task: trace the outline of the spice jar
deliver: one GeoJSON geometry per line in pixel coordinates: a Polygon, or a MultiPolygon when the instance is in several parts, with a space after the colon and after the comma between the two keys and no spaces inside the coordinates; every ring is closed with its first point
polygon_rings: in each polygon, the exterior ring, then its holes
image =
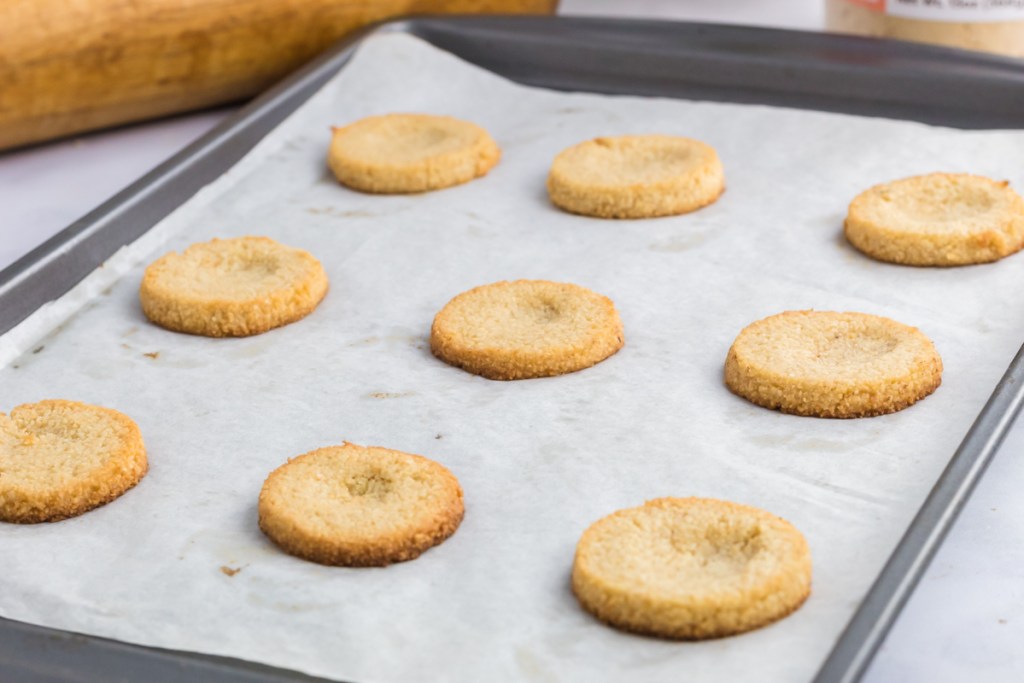
{"type": "Polygon", "coordinates": [[[985,51],[1017,57],[1024,57],[1024,0],[826,0],[826,28],[832,31],[931,43],[973,50],[985,51]]]}

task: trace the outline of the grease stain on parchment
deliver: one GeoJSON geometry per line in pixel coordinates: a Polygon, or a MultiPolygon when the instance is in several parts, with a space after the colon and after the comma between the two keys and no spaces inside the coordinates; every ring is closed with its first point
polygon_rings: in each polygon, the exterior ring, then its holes
{"type": "Polygon", "coordinates": [[[812,453],[816,452],[835,453],[846,453],[868,445],[876,439],[876,435],[872,435],[862,438],[854,439],[799,438],[794,434],[762,434],[748,437],[748,441],[755,446],[767,448],[783,448],[789,451],[812,453]]]}
{"type": "Polygon", "coordinates": [[[194,369],[207,367],[208,363],[204,360],[201,360],[193,358],[183,358],[173,359],[162,362],[165,366],[177,369],[194,369]]]}
{"type": "Polygon", "coordinates": [[[244,535],[225,531],[203,530],[190,535],[182,545],[177,555],[179,560],[184,560],[195,554],[214,557],[219,565],[234,567],[247,567],[262,559],[279,555],[279,551],[262,537],[247,541],[244,535]]]}
{"type": "Polygon", "coordinates": [[[305,209],[306,213],[318,216],[323,215],[338,218],[360,219],[363,218],[375,218],[394,214],[406,210],[406,206],[390,207],[387,209],[375,211],[364,209],[343,209],[339,207],[327,206],[322,207],[310,207],[305,209]]]}
{"type": "Polygon", "coordinates": [[[353,347],[358,347],[371,346],[376,344],[381,341],[380,337],[375,336],[371,336],[355,341],[356,342],[351,342],[346,346],[353,347]]]}
{"type": "Polygon", "coordinates": [[[379,336],[378,335],[368,336],[349,343],[346,345],[351,348],[369,347],[384,342],[404,344],[417,349],[422,349],[427,348],[427,340],[424,336],[412,334],[407,330],[401,330],[391,334],[379,336]]]}
{"type": "Polygon", "coordinates": [[[327,609],[333,605],[309,602],[299,602],[291,603],[278,600],[270,600],[264,593],[254,592],[250,592],[246,598],[247,602],[254,606],[264,609],[269,609],[285,613],[299,613],[327,609]]]}
{"type": "Polygon", "coordinates": [[[520,671],[524,676],[524,680],[537,681],[544,683],[553,683],[559,680],[557,676],[548,668],[544,664],[541,659],[528,648],[524,646],[518,646],[515,652],[515,659],[520,671]]]}
{"type": "Polygon", "coordinates": [[[479,238],[489,238],[494,237],[498,234],[494,231],[488,230],[476,224],[469,224],[466,228],[466,232],[470,237],[479,238]]]}
{"type": "Polygon", "coordinates": [[[376,392],[371,392],[366,395],[366,397],[376,399],[391,399],[408,397],[415,395],[415,392],[385,392],[380,391],[376,392]]]}
{"type": "Polygon", "coordinates": [[[694,234],[678,235],[651,243],[647,248],[651,251],[662,253],[677,253],[686,251],[699,246],[705,242],[707,238],[704,233],[692,233],[694,234]]]}
{"type": "Polygon", "coordinates": [[[267,351],[274,348],[276,340],[264,338],[258,341],[249,342],[238,348],[231,351],[230,354],[232,357],[245,359],[258,357],[262,355],[267,351]]]}

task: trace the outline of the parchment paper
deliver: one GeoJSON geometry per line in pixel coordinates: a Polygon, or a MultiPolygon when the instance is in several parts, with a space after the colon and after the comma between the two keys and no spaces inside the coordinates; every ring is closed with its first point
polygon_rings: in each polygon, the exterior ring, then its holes
{"type": "Polygon", "coordinates": [[[1024,337],[1022,255],[989,266],[920,270],[877,263],[857,254],[840,236],[848,200],[876,182],[935,170],[968,171],[1021,182],[1022,133],[964,132],[893,121],[753,106],[553,93],[516,86],[406,36],[372,37],[341,74],[234,168],[70,293],[0,340],[2,409],[55,396],[120,408],[140,423],[152,469],[139,486],[114,503],[63,523],[26,526],[0,524],[0,613],[11,618],[138,643],[234,656],[349,681],[806,680],[820,664],[1024,337]],[[580,611],[567,585],[575,543],[588,524],[615,510],[665,495],[719,497],[764,508],[793,522],[808,538],[814,557],[814,594],[798,613],[763,630],[712,642],[674,643],[621,634],[580,611]],[[465,486],[467,514],[456,536],[412,562],[379,569],[326,568],[280,553],[257,529],[255,504],[264,477],[287,458],[343,439],[424,454],[448,466],[465,486]],[[778,311],[806,308],[879,313],[919,327],[935,341],[946,366],[942,387],[925,401],[892,416],[846,421],[799,418],[768,411],[730,395],[720,380],[725,353],[741,327],[778,311]],[[434,360],[426,345],[431,318],[453,295],[477,285],[516,277],[578,282],[612,298],[622,313],[627,341],[621,353],[590,369],[558,378],[504,383],[478,378],[434,360]],[[298,323],[251,339],[217,340],[173,334],[145,322],[136,299],[142,267],[160,254],[211,238],[259,233],[311,251],[324,263],[332,288],[317,312],[298,323]],[[729,189],[717,204],[690,215],[647,221],[606,221],[567,215],[549,206],[543,183],[554,154],[591,136],[647,132],[693,136],[719,149],[729,189]],[[505,151],[491,175],[463,186],[420,196],[370,196],[340,188],[324,167],[330,125],[393,111],[447,113],[489,128],[505,151]]]}

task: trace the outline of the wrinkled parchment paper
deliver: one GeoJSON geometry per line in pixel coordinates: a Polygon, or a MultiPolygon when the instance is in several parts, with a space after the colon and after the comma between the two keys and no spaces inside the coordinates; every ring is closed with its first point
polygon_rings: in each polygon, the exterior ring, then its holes
{"type": "Polygon", "coordinates": [[[1010,180],[1023,188],[1024,133],[956,131],[903,122],[753,106],[555,93],[515,86],[407,36],[371,38],[343,72],[236,166],[76,288],[0,340],[0,409],[55,396],[120,408],[140,423],[152,469],[138,487],[111,504],[73,520],[34,526],[0,524],[0,613],[10,618],[149,645],[234,656],[350,681],[807,680],[819,666],[1024,337],[1023,255],[976,268],[920,269],[880,264],[857,254],[840,236],[846,205],[860,190],[881,181],[935,170],[968,171],[1010,180]],[[764,508],[793,522],[808,538],[814,557],[814,592],[802,610],[774,625],[745,635],[704,643],[673,643],[618,633],[579,610],[567,583],[575,544],[587,525],[614,510],[665,495],[719,497],[764,508]],[[325,568],[278,552],[256,528],[256,499],[265,475],[289,457],[344,440],[424,454],[448,466],[465,486],[467,514],[456,536],[412,562],[379,569],[325,568]],[[799,418],[764,410],[729,394],[720,380],[726,350],[744,325],[784,309],[869,311],[918,326],[935,341],[946,365],[942,386],[931,398],[892,416],[846,421],[799,418]],[[621,353],[588,370],[557,378],[505,383],[477,378],[433,359],[426,344],[431,318],[453,295],[477,285],[517,277],[578,282],[612,298],[622,313],[627,341],[621,353]],[[259,233],[311,251],[324,263],[332,288],[317,312],[299,323],[252,338],[219,341],[171,333],[145,322],[136,300],[142,267],[160,254],[211,238],[259,233]],[[607,221],[567,215],[549,206],[543,186],[549,162],[562,148],[593,136],[647,132],[693,136],[719,149],[729,188],[718,203],[691,215],[646,221],[607,221]],[[489,129],[505,151],[501,163],[483,180],[421,196],[368,196],[339,187],[324,166],[330,125],[395,111],[445,113],[474,121],[489,129]]]}

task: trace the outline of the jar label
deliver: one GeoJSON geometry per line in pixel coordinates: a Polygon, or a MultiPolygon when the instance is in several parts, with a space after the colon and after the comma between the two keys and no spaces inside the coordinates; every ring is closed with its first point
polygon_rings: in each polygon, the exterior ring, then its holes
{"type": "Polygon", "coordinates": [[[892,16],[935,21],[943,21],[967,23],[980,22],[1024,21],[1024,0],[845,0],[851,3],[892,16]]]}

